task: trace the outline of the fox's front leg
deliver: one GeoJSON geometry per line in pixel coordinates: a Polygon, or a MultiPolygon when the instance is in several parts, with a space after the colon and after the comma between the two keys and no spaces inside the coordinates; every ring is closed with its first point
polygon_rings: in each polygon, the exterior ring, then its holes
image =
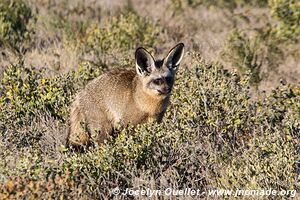
{"type": "Polygon", "coordinates": [[[156,122],[161,123],[165,113],[165,111],[162,111],[162,112],[154,116],[148,117],[147,122],[154,123],[152,122],[156,122]]]}

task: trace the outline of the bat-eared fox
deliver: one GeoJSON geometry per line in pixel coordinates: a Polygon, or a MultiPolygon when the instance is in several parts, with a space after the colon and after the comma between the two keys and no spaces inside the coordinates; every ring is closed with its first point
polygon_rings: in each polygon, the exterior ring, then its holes
{"type": "Polygon", "coordinates": [[[135,69],[118,69],[112,70],[102,75],[88,83],[84,89],[78,93],[71,107],[70,114],[70,127],[68,135],[68,145],[75,148],[80,148],[88,146],[94,142],[101,144],[109,135],[113,133],[114,128],[127,125],[135,125],[149,121],[155,120],[161,122],[168,105],[172,88],[174,84],[176,72],[184,55],[184,44],[180,43],[171,49],[165,58],[161,60],[155,60],[151,54],[145,49],[141,47],[136,50],[135,55],[135,69]]]}

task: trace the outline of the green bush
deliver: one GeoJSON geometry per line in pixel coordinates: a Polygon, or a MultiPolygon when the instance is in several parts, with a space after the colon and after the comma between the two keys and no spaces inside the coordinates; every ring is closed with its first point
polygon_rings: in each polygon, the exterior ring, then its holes
{"type": "MultiPolygon", "coordinates": [[[[187,187],[200,189],[206,192],[209,188],[230,189],[238,188],[253,189],[261,188],[284,189],[300,189],[297,183],[299,155],[296,153],[299,149],[300,111],[300,87],[283,86],[264,99],[256,101],[250,99],[249,91],[250,85],[248,75],[241,79],[237,74],[231,73],[216,66],[196,61],[187,69],[180,69],[172,97],[172,102],[162,124],[149,123],[119,130],[117,134],[106,142],[103,146],[91,149],[82,154],[65,151],[59,161],[47,158],[47,152],[40,151],[38,156],[30,156],[33,152],[24,153],[23,162],[19,161],[19,168],[7,169],[8,164],[0,167],[6,181],[0,187],[0,197],[21,198],[40,197],[63,198],[113,198],[112,190],[117,187],[122,191],[126,188],[149,188],[162,190],[171,187],[182,189],[187,187]]],[[[9,163],[9,153],[5,153],[3,163],[9,163]]],[[[63,110],[68,105],[59,105],[63,110]]]]}
{"type": "Polygon", "coordinates": [[[276,22],[272,24],[265,23],[261,28],[255,30],[255,33],[250,37],[249,31],[238,29],[231,32],[228,37],[224,48],[222,52],[222,56],[224,60],[230,63],[242,74],[249,70],[251,75],[251,83],[257,86],[257,85],[262,79],[262,74],[261,69],[263,64],[267,65],[268,73],[271,71],[275,71],[280,63],[282,63],[288,51],[290,55],[295,54],[296,56],[300,49],[294,46],[298,43],[300,34],[299,29],[300,31],[300,5],[297,1],[283,0],[275,1],[269,1],[271,13],[276,22]]]}
{"type": "Polygon", "coordinates": [[[262,64],[259,59],[262,59],[262,52],[260,44],[260,40],[255,38],[251,40],[244,32],[237,30],[233,30],[230,35],[229,35],[222,53],[222,56],[224,60],[231,63],[233,67],[237,69],[240,74],[244,75],[250,72],[250,76],[251,76],[250,80],[251,84],[257,86],[261,79],[260,69],[262,64]]]}
{"type": "Polygon", "coordinates": [[[0,46],[7,46],[15,50],[19,51],[22,43],[25,40],[29,38],[30,31],[29,30],[29,22],[31,18],[32,20],[33,15],[30,7],[22,0],[1,0],[0,5],[0,46]]]}
{"type": "Polygon", "coordinates": [[[107,23],[107,26],[103,28],[99,28],[99,27],[95,25],[91,27],[87,30],[86,36],[84,40],[84,44],[87,51],[93,53],[100,59],[102,58],[103,62],[108,58],[105,56],[116,54],[116,52],[127,52],[136,48],[142,45],[146,48],[151,48],[155,47],[160,44],[161,40],[159,36],[161,29],[159,25],[148,19],[141,17],[135,13],[129,11],[125,13],[111,19],[110,23],[107,23]]]}
{"type": "Polygon", "coordinates": [[[277,1],[270,0],[269,4],[272,16],[276,22],[270,25],[266,25],[265,27],[261,29],[257,37],[260,37],[263,45],[266,47],[264,54],[266,55],[266,59],[269,65],[269,69],[276,70],[276,66],[280,63],[282,63],[284,59],[288,55],[296,55],[293,57],[297,58],[297,54],[299,54],[299,48],[297,48],[299,42],[300,36],[300,15],[299,11],[300,7],[299,3],[296,1],[285,0],[277,1]]]}
{"type": "Polygon", "coordinates": [[[68,107],[72,96],[78,88],[83,86],[87,81],[97,76],[101,73],[102,69],[100,68],[91,67],[87,64],[83,63],[76,72],[71,72],[65,75],[61,75],[50,78],[45,77],[45,69],[37,70],[34,68],[27,68],[23,66],[23,64],[12,65],[5,70],[0,85],[1,94],[0,99],[0,105],[2,109],[0,119],[5,120],[11,120],[13,121],[18,120],[22,121],[22,116],[30,115],[34,115],[39,111],[45,111],[50,112],[52,116],[61,120],[66,120],[68,115],[68,107]]]}
{"type": "Polygon", "coordinates": [[[279,23],[278,25],[274,27],[273,33],[277,39],[283,42],[287,41],[291,42],[295,42],[295,40],[299,40],[300,34],[300,5],[299,1],[295,0],[270,0],[269,3],[272,15],[279,23]]]}

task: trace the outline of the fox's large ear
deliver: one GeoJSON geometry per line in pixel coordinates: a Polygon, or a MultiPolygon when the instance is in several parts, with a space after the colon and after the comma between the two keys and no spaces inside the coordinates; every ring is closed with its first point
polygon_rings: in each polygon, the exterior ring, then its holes
{"type": "Polygon", "coordinates": [[[153,67],[155,67],[155,63],[154,59],[150,53],[146,50],[143,48],[141,47],[137,49],[135,53],[136,69],[137,73],[142,76],[145,76],[150,74],[152,70],[153,67]]]}
{"type": "Polygon", "coordinates": [[[171,49],[167,57],[166,58],[166,63],[169,68],[172,68],[176,70],[179,66],[184,54],[184,44],[182,43],[177,44],[176,46],[171,49]]]}

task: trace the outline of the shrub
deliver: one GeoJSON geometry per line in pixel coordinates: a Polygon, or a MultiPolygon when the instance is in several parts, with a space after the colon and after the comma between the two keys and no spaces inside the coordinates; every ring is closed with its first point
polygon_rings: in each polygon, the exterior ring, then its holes
{"type": "Polygon", "coordinates": [[[295,43],[297,44],[299,39],[300,21],[299,12],[300,8],[298,3],[295,1],[281,0],[279,1],[269,1],[272,16],[277,20],[277,23],[267,24],[261,28],[257,29],[251,38],[250,36],[249,30],[234,30],[229,35],[224,48],[222,54],[224,60],[231,63],[233,67],[237,68],[240,73],[243,74],[249,69],[251,76],[251,82],[256,86],[262,79],[262,71],[261,73],[262,64],[266,64],[267,72],[276,71],[279,64],[283,62],[286,54],[295,55],[299,52],[299,48],[295,47],[295,43]]]}
{"type": "Polygon", "coordinates": [[[29,38],[30,30],[28,25],[30,20],[33,16],[31,9],[23,0],[2,0],[0,3],[0,46],[7,46],[15,50],[20,51],[21,44],[25,40],[29,38]]]}
{"type": "Polygon", "coordinates": [[[298,1],[292,0],[270,0],[269,3],[272,15],[279,23],[278,25],[274,27],[273,34],[275,34],[275,37],[283,42],[287,41],[294,42],[294,41],[299,39],[300,35],[300,5],[298,1]]]}
{"type": "Polygon", "coordinates": [[[5,70],[0,85],[1,96],[0,97],[0,103],[2,110],[0,118],[4,120],[10,120],[14,121],[18,119],[22,122],[22,116],[30,115],[34,115],[39,111],[45,111],[50,112],[53,117],[62,120],[66,119],[68,112],[67,107],[70,103],[71,97],[80,86],[82,87],[87,81],[97,76],[101,73],[101,68],[95,68],[91,67],[87,64],[83,63],[76,72],[71,72],[65,75],[61,75],[50,78],[44,77],[45,71],[44,69],[37,70],[34,68],[27,68],[23,66],[23,64],[12,65],[5,70]]]}
{"type": "MultiPolygon", "coordinates": [[[[250,77],[246,76],[240,78],[237,74],[231,73],[216,66],[196,61],[188,69],[180,69],[174,90],[170,106],[162,124],[151,123],[120,129],[118,134],[108,140],[103,146],[80,153],[65,152],[59,163],[55,160],[50,162],[45,161],[46,152],[42,152],[35,161],[28,162],[25,166],[11,172],[7,169],[4,174],[6,180],[0,189],[1,196],[18,197],[46,197],[57,198],[62,196],[70,198],[113,198],[112,189],[119,188],[122,192],[126,188],[133,188],[137,189],[148,188],[164,190],[169,187],[180,189],[188,187],[200,189],[205,191],[211,188],[218,188],[231,189],[238,188],[255,189],[260,188],[285,189],[298,189],[296,181],[299,156],[296,152],[300,149],[298,144],[300,125],[300,91],[298,87],[283,86],[265,99],[254,101],[250,99],[249,90],[249,83],[250,77]]],[[[4,159],[5,164],[9,159],[4,159]]]]}
{"type": "Polygon", "coordinates": [[[66,143],[66,136],[68,128],[65,124],[68,120],[69,106],[74,95],[77,90],[82,87],[90,80],[98,76],[102,73],[103,69],[98,67],[92,67],[87,63],[82,63],[79,67],[77,71],[72,71],[66,74],[47,78],[45,69],[38,70],[32,67],[28,68],[21,64],[11,66],[6,69],[0,82],[0,139],[3,143],[3,148],[8,151],[18,151],[21,149],[30,147],[33,149],[38,149],[38,152],[48,151],[51,157],[59,154],[58,150],[62,148],[62,145],[66,143]]]}
{"type": "Polygon", "coordinates": [[[289,55],[296,55],[294,56],[297,60],[297,53],[299,53],[299,49],[297,46],[299,42],[300,36],[300,17],[299,13],[300,5],[295,1],[286,0],[278,1],[272,1],[274,0],[268,2],[270,7],[272,17],[276,20],[276,23],[264,27],[260,31],[257,37],[260,37],[263,45],[266,47],[265,50],[266,59],[269,65],[269,69],[274,70],[278,64],[282,63],[285,58],[289,55]]]}
{"type": "MultiPolygon", "coordinates": [[[[146,48],[152,48],[158,45],[161,40],[159,36],[161,29],[159,25],[148,19],[138,16],[135,12],[128,12],[121,14],[117,17],[113,17],[110,23],[107,23],[107,26],[103,28],[99,28],[99,27],[95,25],[89,28],[86,34],[86,38],[84,42],[88,51],[92,53],[98,57],[100,64],[108,60],[106,56],[111,56],[115,54],[119,51],[124,52],[134,49],[141,45],[146,48]]],[[[115,56],[114,59],[118,59],[115,56]]]]}
{"type": "Polygon", "coordinates": [[[222,54],[224,60],[231,63],[233,67],[237,69],[240,74],[244,75],[249,72],[250,72],[251,79],[250,80],[251,84],[257,86],[261,79],[260,69],[262,64],[263,63],[257,59],[262,59],[262,52],[261,47],[259,42],[260,42],[257,38],[251,39],[243,32],[238,30],[234,30],[228,37],[224,48],[222,54]]]}

